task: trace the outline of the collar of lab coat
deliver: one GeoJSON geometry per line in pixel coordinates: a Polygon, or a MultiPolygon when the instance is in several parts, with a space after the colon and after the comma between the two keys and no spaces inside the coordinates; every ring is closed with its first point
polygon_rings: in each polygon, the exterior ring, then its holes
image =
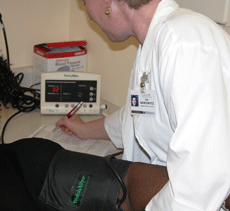
{"type": "Polygon", "coordinates": [[[140,68],[138,72],[142,75],[145,71],[149,75],[150,71],[151,64],[148,64],[148,56],[152,49],[152,46],[155,41],[159,27],[160,27],[170,14],[179,8],[179,5],[173,0],[162,0],[158,5],[158,6],[150,24],[145,40],[143,46],[141,44],[139,47],[138,53],[140,57],[139,62],[139,68],[140,68]]]}

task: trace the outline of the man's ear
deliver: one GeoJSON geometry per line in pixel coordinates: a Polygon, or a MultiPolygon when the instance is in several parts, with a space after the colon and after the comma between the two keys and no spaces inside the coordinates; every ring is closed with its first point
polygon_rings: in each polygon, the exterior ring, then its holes
{"type": "Polygon", "coordinates": [[[111,7],[112,1],[113,0],[105,0],[106,5],[109,7],[111,7]]]}
{"type": "Polygon", "coordinates": [[[112,10],[111,6],[112,4],[112,0],[105,0],[106,8],[105,14],[109,17],[110,17],[110,14],[112,10]]]}

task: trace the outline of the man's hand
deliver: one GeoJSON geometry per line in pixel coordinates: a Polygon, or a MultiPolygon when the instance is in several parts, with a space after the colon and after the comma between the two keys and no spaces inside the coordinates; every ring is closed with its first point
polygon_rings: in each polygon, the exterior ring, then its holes
{"type": "Polygon", "coordinates": [[[62,131],[63,131],[70,135],[73,134],[77,136],[78,138],[83,139],[99,139],[108,140],[109,138],[104,126],[104,118],[103,118],[85,123],[79,116],[80,115],[75,114],[70,118],[66,118],[64,117],[59,120],[56,124],[56,126],[60,127],[62,131]]]}
{"type": "Polygon", "coordinates": [[[56,124],[56,126],[61,128],[61,130],[65,132],[69,135],[75,134],[77,136],[82,139],[84,139],[83,129],[83,125],[86,123],[78,116],[80,115],[75,114],[70,118],[66,118],[65,116],[60,119],[56,124]]]}

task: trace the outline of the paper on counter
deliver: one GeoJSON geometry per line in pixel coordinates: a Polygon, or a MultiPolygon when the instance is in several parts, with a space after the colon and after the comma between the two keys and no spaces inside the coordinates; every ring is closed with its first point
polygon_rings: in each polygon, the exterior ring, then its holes
{"type": "Polygon", "coordinates": [[[122,152],[122,150],[116,148],[111,141],[107,140],[96,140],[88,139],[84,140],[80,139],[74,135],[69,135],[59,129],[53,132],[53,129],[56,127],[53,125],[44,125],[40,127],[29,137],[36,137],[48,139],[53,141],[59,144],[65,149],[72,151],[80,152],[99,156],[104,156],[111,155],[122,152]]]}

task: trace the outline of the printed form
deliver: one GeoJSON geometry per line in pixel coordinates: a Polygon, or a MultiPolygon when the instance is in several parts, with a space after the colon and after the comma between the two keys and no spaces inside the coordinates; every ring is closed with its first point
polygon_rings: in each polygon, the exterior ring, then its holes
{"type": "Polygon", "coordinates": [[[122,152],[122,150],[121,149],[117,149],[111,141],[107,140],[100,140],[86,139],[84,140],[80,139],[74,135],[69,135],[59,129],[53,132],[53,131],[55,127],[54,125],[44,125],[40,127],[29,137],[35,137],[47,139],[51,140],[61,145],[64,149],[68,150],[73,151],[90,154],[104,157],[105,156],[110,155],[114,155],[122,152]]]}

